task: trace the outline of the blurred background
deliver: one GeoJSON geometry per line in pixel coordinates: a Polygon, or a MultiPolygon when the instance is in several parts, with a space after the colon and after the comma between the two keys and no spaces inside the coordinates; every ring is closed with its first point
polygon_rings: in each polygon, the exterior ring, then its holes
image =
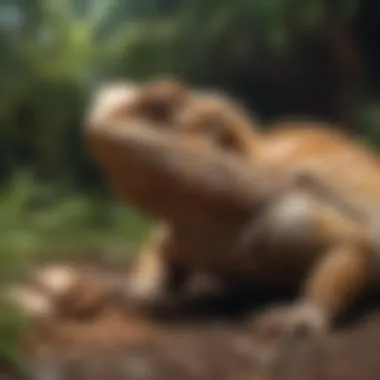
{"type": "Polygon", "coordinates": [[[15,277],[34,260],[102,254],[118,257],[132,251],[146,231],[149,222],[111,199],[101,175],[89,160],[83,145],[81,132],[83,112],[91,90],[100,82],[115,78],[148,79],[161,75],[175,75],[195,85],[203,85],[228,90],[265,122],[287,115],[310,116],[336,122],[345,130],[359,135],[366,142],[375,146],[380,145],[380,47],[378,40],[380,33],[380,2],[376,0],[343,0],[334,2],[319,0],[304,0],[300,2],[283,0],[0,0],[0,86],[2,93],[0,107],[0,179],[1,183],[0,222],[0,285],[15,277]]]}

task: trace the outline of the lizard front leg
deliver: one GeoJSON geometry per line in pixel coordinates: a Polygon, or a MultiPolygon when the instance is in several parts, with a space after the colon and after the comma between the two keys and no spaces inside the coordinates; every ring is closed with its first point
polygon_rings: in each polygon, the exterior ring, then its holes
{"type": "Polygon", "coordinates": [[[128,301],[136,306],[149,309],[168,304],[179,294],[188,279],[189,273],[187,269],[172,259],[171,250],[174,249],[170,228],[166,225],[162,224],[155,228],[149,240],[142,250],[128,277],[126,291],[128,301]]]}
{"type": "Polygon", "coordinates": [[[314,228],[313,238],[317,244],[327,247],[318,257],[311,269],[301,289],[300,296],[294,305],[275,308],[258,317],[256,321],[256,326],[263,334],[274,335],[285,333],[294,335],[299,333],[317,335],[328,331],[337,317],[341,316],[344,312],[368,287],[373,277],[373,246],[370,231],[351,220],[345,218],[339,214],[326,208],[315,208],[312,216],[314,228]]]}

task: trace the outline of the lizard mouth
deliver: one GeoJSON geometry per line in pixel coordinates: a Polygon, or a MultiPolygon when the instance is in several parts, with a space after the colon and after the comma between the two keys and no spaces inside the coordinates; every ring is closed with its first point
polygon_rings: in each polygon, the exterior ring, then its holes
{"type": "Polygon", "coordinates": [[[163,218],[174,218],[182,213],[196,209],[230,212],[242,212],[250,210],[265,189],[263,181],[267,175],[263,177],[261,171],[254,170],[251,164],[243,158],[225,154],[199,138],[192,138],[174,131],[158,129],[152,125],[130,121],[128,122],[104,122],[86,126],[85,132],[88,145],[92,154],[102,169],[109,183],[122,200],[151,216],[163,218]],[[259,180],[261,184],[260,189],[256,186],[259,180]]]}

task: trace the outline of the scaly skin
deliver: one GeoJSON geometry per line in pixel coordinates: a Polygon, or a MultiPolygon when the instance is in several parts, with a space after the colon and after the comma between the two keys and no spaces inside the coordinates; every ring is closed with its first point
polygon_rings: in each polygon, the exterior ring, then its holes
{"type": "Polygon", "coordinates": [[[168,130],[160,130],[129,121],[106,120],[111,107],[99,118],[92,118],[87,129],[88,144],[121,198],[133,204],[139,209],[164,221],[153,242],[146,247],[132,276],[134,288],[140,298],[150,301],[169,290],[174,290],[189,273],[198,270],[205,271],[229,282],[285,287],[301,290],[298,305],[275,312],[265,319],[265,327],[297,328],[304,325],[314,332],[324,331],[360,295],[377,279],[377,273],[373,265],[373,244],[370,230],[360,222],[333,208],[301,188],[295,190],[290,165],[305,165],[330,181],[353,199],[375,202],[380,198],[377,156],[340,135],[333,136],[327,131],[312,129],[300,134],[297,129],[265,135],[265,142],[252,136],[253,145],[268,148],[259,153],[252,149],[258,160],[226,153],[196,135],[191,137],[168,130]],[[236,251],[236,244],[252,215],[261,223],[252,244],[236,251]],[[348,158],[361,168],[361,175],[353,176],[348,158]],[[275,154],[283,151],[281,160],[275,154]],[[362,175],[365,169],[370,175],[362,175]]]}

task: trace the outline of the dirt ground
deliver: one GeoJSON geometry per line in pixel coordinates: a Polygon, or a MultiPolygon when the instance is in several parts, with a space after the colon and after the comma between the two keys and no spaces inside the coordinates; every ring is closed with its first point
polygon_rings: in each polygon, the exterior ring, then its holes
{"type": "Polygon", "coordinates": [[[25,344],[32,358],[29,368],[22,374],[4,366],[0,373],[0,380],[32,379],[46,380],[200,380],[380,380],[380,309],[374,300],[368,300],[356,310],[355,314],[327,337],[319,340],[305,340],[285,342],[265,341],[253,330],[246,317],[248,310],[274,300],[266,294],[259,296],[231,292],[231,294],[197,297],[177,307],[176,311],[165,315],[145,317],[114,305],[91,317],[73,318],[61,316],[37,323],[25,336],[25,344]]]}

